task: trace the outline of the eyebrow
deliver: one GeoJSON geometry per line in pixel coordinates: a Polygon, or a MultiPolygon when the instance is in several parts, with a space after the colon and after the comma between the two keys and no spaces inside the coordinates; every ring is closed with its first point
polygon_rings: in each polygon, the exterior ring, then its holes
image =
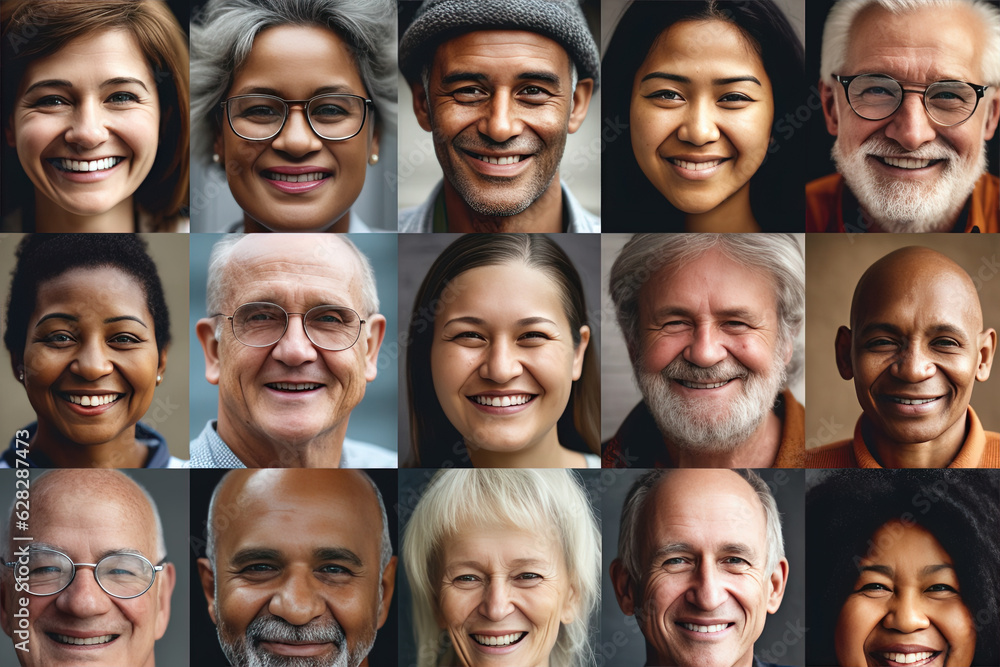
{"type": "MultiPolygon", "coordinates": [[[[656,71],[648,74],[641,79],[641,83],[652,79],[663,79],[686,84],[691,84],[691,78],[680,75],[656,71]]],[[[735,77],[717,78],[712,80],[712,85],[727,85],[740,82],[749,82],[761,86],[761,82],[755,77],[750,75],[744,75],[735,77]]]]}
{"type": "MultiPolygon", "coordinates": [[[[110,548],[95,554],[94,558],[96,562],[110,555],[123,554],[139,555],[144,556],[141,551],[131,548],[110,548]]],[[[66,548],[49,543],[43,542],[34,542],[30,545],[30,549],[48,549],[58,551],[62,553],[66,553],[66,548]]]]}
{"type": "MultiPolygon", "coordinates": [[[[876,331],[883,331],[902,336],[903,332],[901,328],[891,323],[885,322],[874,322],[865,326],[861,329],[860,336],[864,337],[876,331]]],[[[965,331],[951,324],[940,323],[931,325],[926,331],[937,334],[949,334],[962,339],[967,337],[965,331]]]]}
{"type": "MultiPolygon", "coordinates": [[[[235,95],[257,94],[274,96],[284,99],[282,92],[274,88],[263,86],[247,86],[235,91],[235,95]]],[[[332,85],[324,86],[315,89],[310,97],[326,94],[355,94],[350,87],[344,84],[336,84],[332,85]]]]}
{"type": "MultiPolygon", "coordinates": [[[[51,313],[42,317],[35,325],[36,328],[48,319],[61,319],[74,322],[78,322],[79,318],[73,315],[62,313],[51,313]]],[[[133,321],[148,329],[148,327],[139,317],[128,315],[124,315],[105,319],[102,323],[109,324],[126,320],[133,321]]]]}
{"type": "MultiPolygon", "coordinates": [[[[449,320],[443,325],[446,327],[452,324],[468,324],[478,326],[486,326],[487,322],[484,319],[472,316],[464,316],[449,320]]],[[[557,326],[555,322],[548,318],[537,316],[519,319],[515,323],[516,326],[528,326],[536,324],[549,324],[553,326],[557,326]]]]}
{"type": "MultiPolygon", "coordinates": [[[[894,569],[886,565],[874,564],[860,567],[860,572],[874,572],[890,578],[894,575],[894,569]]],[[[935,564],[925,566],[921,571],[921,575],[928,575],[933,574],[942,570],[948,570],[955,571],[954,565],[945,563],[935,564]]]]}
{"type": "MultiPolygon", "coordinates": [[[[488,81],[488,77],[484,73],[470,72],[456,72],[447,74],[442,77],[442,84],[450,84],[462,81],[469,81],[484,82],[488,81]]],[[[556,74],[552,72],[540,71],[528,71],[518,74],[515,78],[520,81],[527,80],[540,81],[550,83],[555,85],[561,83],[561,78],[556,74]]]]}
{"type": "Polygon", "coordinates": [[[229,561],[230,565],[238,567],[257,561],[277,561],[281,559],[281,552],[275,549],[259,547],[249,547],[240,550],[233,554],[229,561]]]}
{"type": "Polygon", "coordinates": [[[364,566],[364,564],[359,556],[351,550],[346,548],[330,547],[322,547],[314,550],[314,556],[317,561],[336,561],[348,563],[360,568],[364,566]]]}
{"type": "MultiPolygon", "coordinates": [[[[721,545],[716,551],[720,555],[724,554],[729,555],[738,555],[745,556],[752,560],[756,557],[756,553],[750,546],[743,543],[729,543],[721,545]]],[[[660,546],[653,554],[651,559],[655,560],[666,555],[681,552],[693,553],[697,550],[691,545],[687,543],[671,543],[660,546]]]]}
{"type": "MultiPolygon", "coordinates": [[[[727,319],[742,319],[755,320],[759,317],[753,312],[747,308],[734,307],[711,312],[713,317],[727,319]]],[[[652,319],[657,320],[666,316],[680,316],[694,318],[694,313],[688,309],[678,306],[666,306],[656,310],[652,314],[652,319]]]]}
{"type": "MultiPolygon", "coordinates": [[[[72,81],[49,79],[36,82],[25,90],[25,95],[37,88],[42,87],[74,88],[72,81]]],[[[148,89],[142,80],[132,77],[115,77],[102,82],[101,87],[112,85],[134,84],[138,85],[148,92],[148,89]]]]}
{"type": "MultiPolygon", "coordinates": [[[[550,564],[546,560],[539,558],[526,557],[505,561],[506,566],[512,568],[516,568],[538,566],[547,566],[550,564]]],[[[448,563],[446,568],[468,568],[481,569],[485,566],[483,562],[474,560],[463,561],[448,563]]]]}

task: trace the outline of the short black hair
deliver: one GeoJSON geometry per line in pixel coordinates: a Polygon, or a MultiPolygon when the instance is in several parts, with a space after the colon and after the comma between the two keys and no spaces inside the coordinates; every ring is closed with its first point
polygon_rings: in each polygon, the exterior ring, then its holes
{"type": "Polygon", "coordinates": [[[6,326],[4,342],[9,352],[19,357],[23,355],[26,343],[28,322],[36,307],[37,295],[41,284],[74,269],[113,268],[135,278],[144,292],[147,308],[152,316],[157,350],[162,351],[170,342],[170,320],[162,285],[155,263],[148,253],[146,242],[139,235],[126,233],[62,234],[26,234],[16,250],[17,261],[12,276],[5,314],[6,326]]]}
{"type": "Polygon", "coordinates": [[[806,623],[810,629],[806,650],[806,665],[836,665],[835,629],[839,613],[859,576],[856,560],[869,552],[871,537],[886,523],[896,520],[923,527],[933,535],[953,560],[963,599],[976,625],[977,639],[973,665],[1000,665],[1000,594],[1000,492],[996,473],[984,470],[846,470],[834,472],[808,491],[806,499],[807,575],[806,623]]]}

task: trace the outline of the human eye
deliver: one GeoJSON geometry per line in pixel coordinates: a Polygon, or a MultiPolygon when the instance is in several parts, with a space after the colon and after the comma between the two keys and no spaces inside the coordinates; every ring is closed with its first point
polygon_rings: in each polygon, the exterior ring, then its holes
{"type": "Polygon", "coordinates": [[[865,345],[866,349],[881,350],[896,346],[896,342],[886,337],[878,337],[868,341],[865,345]]]}
{"type": "Polygon", "coordinates": [[[120,91],[114,93],[108,97],[107,101],[115,105],[122,106],[138,102],[139,100],[138,96],[132,93],[124,91],[120,91]]]}
{"type": "Polygon", "coordinates": [[[69,333],[59,331],[47,334],[40,339],[42,342],[50,346],[60,348],[68,346],[74,342],[74,338],[69,333]]]}
{"type": "Polygon", "coordinates": [[[730,329],[740,330],[744,330],[750,328],[749,324],[743,321],[739,320],[731,320],[724,322],[724,326],[730,329]]]}
{"type": "Polygon", "coordinates": [[[734,109],[739,108],[743,108],[756,101],[744,93],[738,92],[732,92],[722,96],[719,100],[719,104],[727,108],[734,109]]]}
{"type": "Polygon", "coordinates": [[[320,567],[319,571],[324,574],[333,575],[354,575],[353,571],[346,567],[336,564],[328,564],[320,567]]]}
{"type": "Polygon", "coordinates": [[[449,340],[461,342],[485,342],[485,337],[481,334],[475,331],[461,331],[451,336],[449,340]]]}
{"type": "Polygon", "coordinates": [[[39,98],[29,106],[34,108],[51,109],[56,109],[69,106],[69,102],[63,97],[56,95],[49,95],[39,98]]]}
{"type": "MultiPolygon", "coordinates": [[[[660,89],[645,95],[644,97],[651,100],[672,103],[679,103],[684,101],[684,99],[679,92],[669,89],[660,89]]],[[[676,107],[676,104],[671,105],[676,107]]]]}
{"type": "Polygon", "coordinates": [[[137,344],[142,342],[140,339],[132,334],[126,333],[121,333],[111,338],[108,342],[115,344],[137,344]]]}
{"type": "Polygon", "coordinates": [[[458,102],[465,104],[479,102],[485,100],[488,96],[485,90],[479,87],[473,86],[465,86],[452,91],[451,96],[458,102]]]}
{"type": "Polygon", "coordinates": [[[533,343],[541,343],[551,338],[550,334],[540,331],[530,331],[522,334],[519,338],[522,342],[533,343]]]}
{"type": "Polygon", "coordinates": [[[530,85],[523,88],[520,93],[521,98],[534,103],[541,103],[552,97],[552,95],[549,91],[542,87],[537,85],[530,85]]]}
{"type": "Polygon", "coordinates": [[[958,590],[954,587],[948,584],[940,583],[929,586],[926,590],[926,592],[931,593],[945,593],[958,594],[958,590]]]}
{"type": "Polygon", "coordinates": [[[931,344],[937,347],[960,347],[960,344],[956,340],[949,338],[940,338],[934,340],[931,344]]]}
{"type": "Polygon", "coordinates": [[[741,557],[735,556],[730,556],[723,559],[723,564],[735,566],[748,566],[751,564],[747,560],[741,557]]]}
{"type": "Polygon", "coordinates": [[[877,582],[869,582],[861,585],[856,592],[858,593],[870,595],[879,595],[891,592],[891,590],[889,586],[885,584],[877,582]]]}

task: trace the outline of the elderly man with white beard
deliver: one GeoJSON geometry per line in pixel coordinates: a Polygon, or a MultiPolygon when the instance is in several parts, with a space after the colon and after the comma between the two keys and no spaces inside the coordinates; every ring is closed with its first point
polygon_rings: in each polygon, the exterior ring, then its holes
{"type": "Polygon", "coordinates": [[[644,401],[633,409],[612,439],[602,446],[603,467],[669,467],[730,468],[801,467],[804,460],[804,409],[786,387],[801,371],[802,350],[795,341],[804,319],[804,255],[796,237],[786,234],[638,234],[625,245],[612,267],[609,289],[644,401]]]}
{"type": "Polygon", "coordinates": [[[999,232],[1000,179],[987,173],[986,142],[994,136],[1000,113],[1000,10],[984,0],[841,0],[831,9],[824,26],[819,87],[827,130],[836,137],[832,154],[838,172],[807,184],[806,232],[999,232]]]}

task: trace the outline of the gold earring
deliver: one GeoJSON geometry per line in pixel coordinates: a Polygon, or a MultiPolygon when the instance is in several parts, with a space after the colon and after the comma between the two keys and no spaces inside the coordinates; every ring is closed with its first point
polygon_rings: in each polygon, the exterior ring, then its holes
{"type": "Polygon", "coordinates": [[[369,159],[368,163],[373,166],[377,164],[379,160],[379,155],[377,154],[372,154],[369,159]]]}

